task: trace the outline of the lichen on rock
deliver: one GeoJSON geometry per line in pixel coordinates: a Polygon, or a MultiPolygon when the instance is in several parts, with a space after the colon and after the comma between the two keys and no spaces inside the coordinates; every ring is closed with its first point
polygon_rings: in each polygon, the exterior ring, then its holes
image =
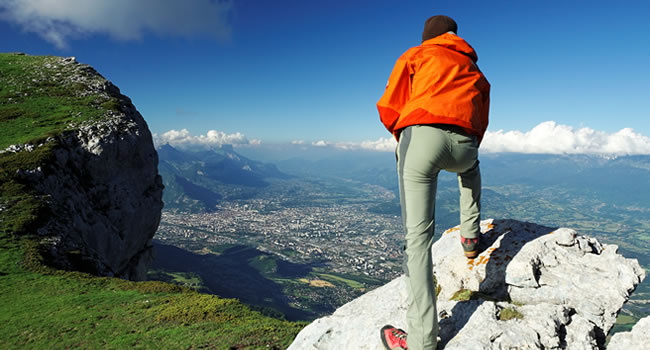
{"type": "MultiPolygon", "coordinates": [[[[442,290],[436,300],[440,327],[441,348],[448,349],[597,349],[604,347],[605,336],[615,322],[616,316],[630,294],[646,275],[636,260],[625,258],[617,253],[617,246],[602,244],[596,239],[580,235],[576,231],[566,228],[557,229],[511,220],[486,220],[481,223],[482,234],[481,253],[475,260],[465,259],[460,243],[458,228],[448,229],[432,247],[434,267],[432,272],[442,290]]],[[[332,315],[316,320],[300,332],[289,349],[382,349],[378,330],[387,323],[407,330],[405,317],[407,294],[403,275],[339,308],[332,315]]]]}

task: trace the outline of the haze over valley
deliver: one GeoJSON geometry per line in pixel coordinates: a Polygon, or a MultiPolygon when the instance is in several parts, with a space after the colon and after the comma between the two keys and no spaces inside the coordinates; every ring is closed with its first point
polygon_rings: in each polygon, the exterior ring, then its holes
{"type": "MultiPolygon", "coordinates": [[[[160,169],[166,188],[164,195],[165,206],[161,224],[155,237],[158,254],[149,278],[172,281],[226,297],[236,297],[269,313],[297,320],[309,320],[333,312],[336,308],[369,290],[382,285],[401,274],[401,247],[403,239],[393,154],[385,152],[325,150],[287,152],[284,156],[257,148],[235,148],[225,146],[209,151],[193,152],[164,145],[159,147],[160,169]]],[[[509,153],[488,153],[481,156],[483,218],[509,218],[555,227],[569,227],[607,243],[617,244],[626,257],[637,258],[647,270],[650,265],[646,252],[650,244],[650,200],[644,194],[650,190],[650,156],[607,157],[587,155],[529,155],[509,153]]],[[[436,239],[446,229],[458,224],[457,182],[454,174],[440,173],[436,214],[436,239]]],[[[620,330],[650,312],[647,306],[650,290],[646,281],[637,290],[622,312],[620,330]]]]}

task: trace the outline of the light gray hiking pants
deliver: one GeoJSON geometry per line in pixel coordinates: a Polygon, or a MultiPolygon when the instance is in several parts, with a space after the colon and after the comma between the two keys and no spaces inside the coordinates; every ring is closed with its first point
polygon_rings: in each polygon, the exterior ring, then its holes
{"type": "Polygon", "coordinates": [[[468,135],[463,129],[455,126],[438,124],[434,125],[416,125],[405,128],[401,133],[397,149],[397,164],[402,214],[405,231],[404,266],[408,291],[407,326],[407,343],[410,350],[435,350],[438,331],[438,320],[436,306],[435,284],[433,280],[431,248],[433,241],[435,220],[434,215],[438,172],[442,169],[457,173],[460,192],[460,210],[461,236],[468,238],[476,238],[480,233],[480,201],[481,185],[478,156],[478,146],[477,137],[468,135]]]}

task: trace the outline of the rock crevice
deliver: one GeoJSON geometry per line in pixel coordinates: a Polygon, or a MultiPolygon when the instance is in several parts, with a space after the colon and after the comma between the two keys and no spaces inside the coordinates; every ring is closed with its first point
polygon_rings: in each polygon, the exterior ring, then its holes
{"type": "MultiPolygon", "coordinates": [[[[481,253],[476,259],[466,260],[459,242],[459,227],[448,229],[432,247],[434,265],[432,271],[441,289],[437,299],[441,342],[439,348],[450,349],[502,349],[507,348],[528,349],[598,349],[604,347],[605,336],[615,322],[617,314],[633,290],[646,275],[637,260],[627,259],[617,253],[617,246],[602,244],[595,239],[579,235],[573,230],[566,228],[557,229],[511,220],[486,220],[481,223],[482,233],[481,253]],[[506,308],[510,316],[504,318],[506,308]]],[[[382,349],[378,331],[385,323],[406,329],[406,290],[403,276],[344,305],[331,315],[314,321],[299,334],[289,349],[382,349]]]]}

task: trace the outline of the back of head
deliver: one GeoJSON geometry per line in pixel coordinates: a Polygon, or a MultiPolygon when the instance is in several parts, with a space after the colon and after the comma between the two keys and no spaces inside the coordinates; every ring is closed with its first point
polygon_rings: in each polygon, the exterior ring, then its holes
{"type": "Polygon", "coordinates": [[[422,37],[422,42],[426,41],[439,35],[446,33],[450,31],[457,33],[457,25],[455,21],[451,18],[447,16],[441,15],[433,16],[426,20],[422,37]]]}

